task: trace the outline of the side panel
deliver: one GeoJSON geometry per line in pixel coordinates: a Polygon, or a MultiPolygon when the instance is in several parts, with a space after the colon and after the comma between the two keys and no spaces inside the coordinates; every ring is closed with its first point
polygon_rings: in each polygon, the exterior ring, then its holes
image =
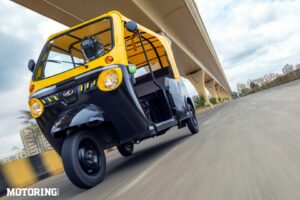
{"type": "Polygon", "coordinates": [[[185,98],[186,95],[184,89],[186,88],[182,88],[184,85],[181,79],[178,80],[166,78],[166,85],[173,99],[173,101],[175,105],[177,114],[179,118],[180,119],[185,117],[186,115],[186,103],[185,98]]]}

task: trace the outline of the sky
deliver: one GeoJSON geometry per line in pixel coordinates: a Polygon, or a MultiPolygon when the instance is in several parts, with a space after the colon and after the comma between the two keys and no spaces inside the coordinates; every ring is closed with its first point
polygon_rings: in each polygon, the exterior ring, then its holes
{"type": "MultiPolygon", "coordinates": [[[[294,64],[300,63],[300,26],[298,25],[300,20],[300,0],[196,0],[198,6],[205,25],[230,85],[233,91],[236,91],[236,82],[242,82],[259,77],[266,73],[273,72],[279,72],[285,63],[294,64]]],[[[45,41],[48,36],[65,28],[66,27],[60,24],[7,0],[0,0],[0,90],[0,154],[8,152],[15,146],[22,148],[19,132],[23,125],[18,118],[20,115],[20,110],[27,110],[28,90],[29,82],[31,75],[27,68],[27,61],[32,58],[36,60],[45,41]]]]}
{"type": "Polygon", "coordinates": [[[20,115],[20,110],[28,110],[28,104],[27,104],[29,92],[29,82],[31,78],[31,74],[27,67],[28,60],[32,58],[36,60],[42,47],[46,39],[49,35],[65,28],[65,26],[57,23],[12,2],[5,0],[0,0],[0,71],[0,154],[9,152],[14,146],[21,148],[23,147],[19,134],[19,130],[24,126],[18,118],[20,115]]]}
{"type": "Polygon", "coordinates": [[[280,73],[284,65],[288,63],[294,65],[300,63],[300,4],[300,0],[205,0],[196,0],[197,5],[205,25],[228,80],[233,91],[236,91],[236,82],[243,82],[260,77],[267,73],[280,73]]]}

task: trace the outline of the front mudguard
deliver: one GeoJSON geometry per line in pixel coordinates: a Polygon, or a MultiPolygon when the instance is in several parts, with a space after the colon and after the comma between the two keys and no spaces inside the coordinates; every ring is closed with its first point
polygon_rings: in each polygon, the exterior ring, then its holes
{"type": "Polygon", "coordinates": [[[84,105],[72,108],[68,110],[67,110],[60,115],[54,123],[51,129],[50,133],[54,136],[58,136],[61,134],[59,133],[64,133],[68,130],[84,125],[91,125],[96,124],[98,125],[108,120],[103,110],[98,107],[97,106],[92,104],[87,104],[89,105],[84,105]]]}

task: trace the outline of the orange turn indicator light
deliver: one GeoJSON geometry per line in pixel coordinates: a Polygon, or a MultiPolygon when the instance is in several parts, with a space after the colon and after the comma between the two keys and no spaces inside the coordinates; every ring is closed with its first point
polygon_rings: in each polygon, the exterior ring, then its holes
{"type": "Polygon", "coordinates": [[[30,85],[29,90],[30,94],[33,93],[33,92],[35,88],[35,86],[34,85],[30,85]]]}
{"type": "Polygon", "coordinates": [[[108,64],[112,63],[114,60],[115,59],[111,56],[107,56],[105,59],[105,62],[108,64]]]}

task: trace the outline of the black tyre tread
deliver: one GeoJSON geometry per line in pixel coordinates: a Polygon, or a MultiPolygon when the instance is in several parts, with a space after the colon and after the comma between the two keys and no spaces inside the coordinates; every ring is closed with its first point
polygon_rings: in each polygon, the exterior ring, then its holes
{"type": "Polygon", "coordinates": [[[120,144],[122,145],[117,146],[117,148],[119,152],[122,156],[127,157],[132,155],[134,150],[134,145],[132,142],[132,150],[130,151],[128,151],[124,148],[125,144],[120,144]]]}
{"type": "MultiPolygon", "coordinates": [[[[190,129],[191,134],[195,134],[199,132],[199,129],[198,122],[196,126],[194,124],[192,120],[194,119],[190,118],[188,119],[187,120],[187,124],[189,131],[190,129]]],[[[188,105],[190,110],[192,110],[194,115],[195,115],[195,111],[193,109],[191,105],[188,105]]]]}
{"type": "Polygon", "coordinates": [[[61,155],[63,163],[65,170],[65,172],[72,183],[76,186],[80,188],[87,189],[93,187],[98,184],[103,180],[105,174],[106,168],[106,160],[104,152],[101,146],[101,144],[95,136],[91,133],[87,131],[80,131],[75,133],[74,133],[66,138],[63,144],[62,149],[61,155]],[[89,180],[92,176],[85,174],[80,165],[77,155],[78,151],[76,150],[78,141],[84,137],[88,137],[90,138],[99,145],[99,153],[102,153],[101,158],[103,158],[101,161],[103,166],[100,171],[98,175],[99,178],[96,180],[89,180]]]}

